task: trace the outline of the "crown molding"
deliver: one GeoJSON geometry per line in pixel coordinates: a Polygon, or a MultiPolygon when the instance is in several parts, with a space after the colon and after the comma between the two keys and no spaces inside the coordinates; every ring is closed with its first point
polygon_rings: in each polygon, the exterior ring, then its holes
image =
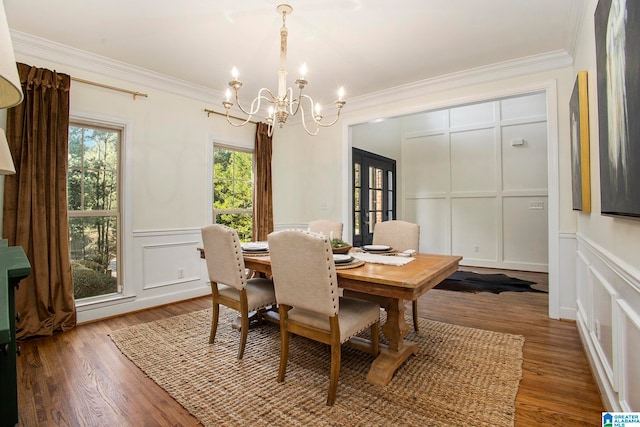
{"type": "Polygon", "coordinates": [[[10,32],[15,53],[71,66],[76,68],[164,91],[178,95],[184,96],[205,102],[209,104],[214,100],[223,98],[224,94],[206,87],[198,85],[169,76],[92,53],[18,31],[12,30],[10,32]]]}
{"type": "Polygon", "coordinates": [[[567,67],[573,65],[573,59],[564,49],[541,54],[535,55],[452,73],[394,87],[349,99],[349,111],[354,111],[387,103],[397,102],[408,98],[412,98],[452,89],[495,81],[567,67]]]}
{"type": "Polygon", "coordinates": [[[583,22],[585,22],[585,18],[587,7],[587,2],[575,0],[570,5],[569,21],[567,27],[568,29],[566,46],[568,46],[568,52],[571,57],[575,57],[583,22]]]}
{"type": "MultiPolygon", "coordinates": [[[[11,30],[11,36],[15,53],[71,66],[80,69],[198,100],[210,104],[217,99],[221,99],[225,96],[221,91],[217,91],[169,76],[38,37],[29,34],[11,30]]],[[[499,80],[571,66],[574,60],[565,50],[559,50],[452,73],[386,89],[349,99],[348,106],[350,112],[362,109],[451,89],[499,80]]]]}

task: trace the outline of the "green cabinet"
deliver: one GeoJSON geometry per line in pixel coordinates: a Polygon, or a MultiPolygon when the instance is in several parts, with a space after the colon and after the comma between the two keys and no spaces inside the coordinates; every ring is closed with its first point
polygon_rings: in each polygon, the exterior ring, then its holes
{"type": "Polygon", "coordinates": [[[15,292],[21,280],[30,274],[31,266],[22,248],[18,246],[8,247],[5,239],[0,241],[0,376],[2,380],[0,384],[0,425],[12,426],[18,423],[17,378],[16,358],[17,354],[16,329],[17,314],[15,310],[15,292]]]}

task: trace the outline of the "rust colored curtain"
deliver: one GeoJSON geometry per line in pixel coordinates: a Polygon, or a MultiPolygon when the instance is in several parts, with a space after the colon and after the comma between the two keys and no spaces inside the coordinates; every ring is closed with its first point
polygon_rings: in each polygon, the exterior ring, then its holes
{"type": "Polygon", "coordinates": [[[271,167],[272,157],[272,138],[268,136],[268,125],[265,123],[257,123],[255,143],[255,181],[253,219],[253,241],[266,241],[269,233],[273,231],[274,227],[273,222],[272,177],[272,171],[271,167]]]}
{"type": "Polygon", "coordinates": [[[66,188],[67,180],[70,76],[18,63],[18,69],[25,101],[7,111],[7,137],[16,168],[16,174],[5,177],[3,235],[10,245],[22,246],[32,266],[31,274],[22,281],[16,293],[16,310],[20,315],[20,320],[17,324],[17,339],[49,335],[75,327],[76,315],[70,264],[68,218],[66,188]]]}

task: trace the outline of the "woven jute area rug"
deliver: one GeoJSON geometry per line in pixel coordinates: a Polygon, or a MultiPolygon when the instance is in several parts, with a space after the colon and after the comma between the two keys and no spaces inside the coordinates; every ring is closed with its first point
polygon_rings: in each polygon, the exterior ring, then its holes
{"type": "Polygon", "coordinates": [[[209,345],[210,309],[125,328],[111,333],[111,339],[126,356],[206,426],[384,426],[514,426],[515,400],[521,375],[523,337],[420,319],[420,333],[409,332],[406,338],[419,344],[420,353],[411,357],[398,370],[388,385],[379,386],[366,383],[366,375],[373,359],[371,355],[344,346],[336,404],[332,407],[325,406],[329,379],[330,351],[328,347],[298,336],[292,336],[286,379],[282,384],[277,382],[280,343],[278,325],[268,323],[250,330],[243,360],[236,360],[240,332],[229,327],[237,313],[222,307],[215,344],[209,345]]]}

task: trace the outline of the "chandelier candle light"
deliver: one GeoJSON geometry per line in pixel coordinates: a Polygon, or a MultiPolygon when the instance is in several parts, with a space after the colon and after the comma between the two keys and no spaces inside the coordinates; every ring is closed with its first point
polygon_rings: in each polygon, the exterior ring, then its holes
{"type": "Polygon", "coordinates": [[[314,110],[314,100],[309,96],[302,93],[308,82],[305,78],[307,70],[305,63],[300,67],[300,76],[295,82],[299,90],[298,96],[294,99],[292,87],[287,87],[286,79],[287,75],[286,65],[287,45],[287,39],[286,16],[292,13],[293,8],[287,4],[277,5],[277,12],[282,15],[283,24],[280,30],[281,39],[280,48],[280,62],[278,92],[276,97],[268,88],[260,88],[257,97],[251,102],[251,108],[247,111],[240,103],[238,93],[243,84],[238,78],[238,71],[234,66],[232,72],[233,80],[229,82],[230,89],[226,89],[226,100],[222,102],[226,110],[227,123],[237,127],[247,124],[260,109],[262,100],[270,104],[266,121],[268,125],[268,135],[272,136],[275,121],[281,129],[290,115],[294,116],[300,111],[304,129],[310,136],[315,136],[321,127],[328,127],[333,125],[338,121],[342,107],[345,105],[344,96],[344,90],[341,86],[338,92],[338,99],[334,102],[337,108],[336,119],[329,123],[322,123],[323,117],[320,113],[320,105],[315,103],[315,111],[311,115],[315,129],[310,131],[305,118],[305,109],[303,105],[303,99],[309,103],[308,109],[314,110]],[[231,101],[232,89],[235,95],[235,100],[240,110],[248,116],[242,123],[232,123],[230,116],[230,109],[234,105],[231,101]]]}

